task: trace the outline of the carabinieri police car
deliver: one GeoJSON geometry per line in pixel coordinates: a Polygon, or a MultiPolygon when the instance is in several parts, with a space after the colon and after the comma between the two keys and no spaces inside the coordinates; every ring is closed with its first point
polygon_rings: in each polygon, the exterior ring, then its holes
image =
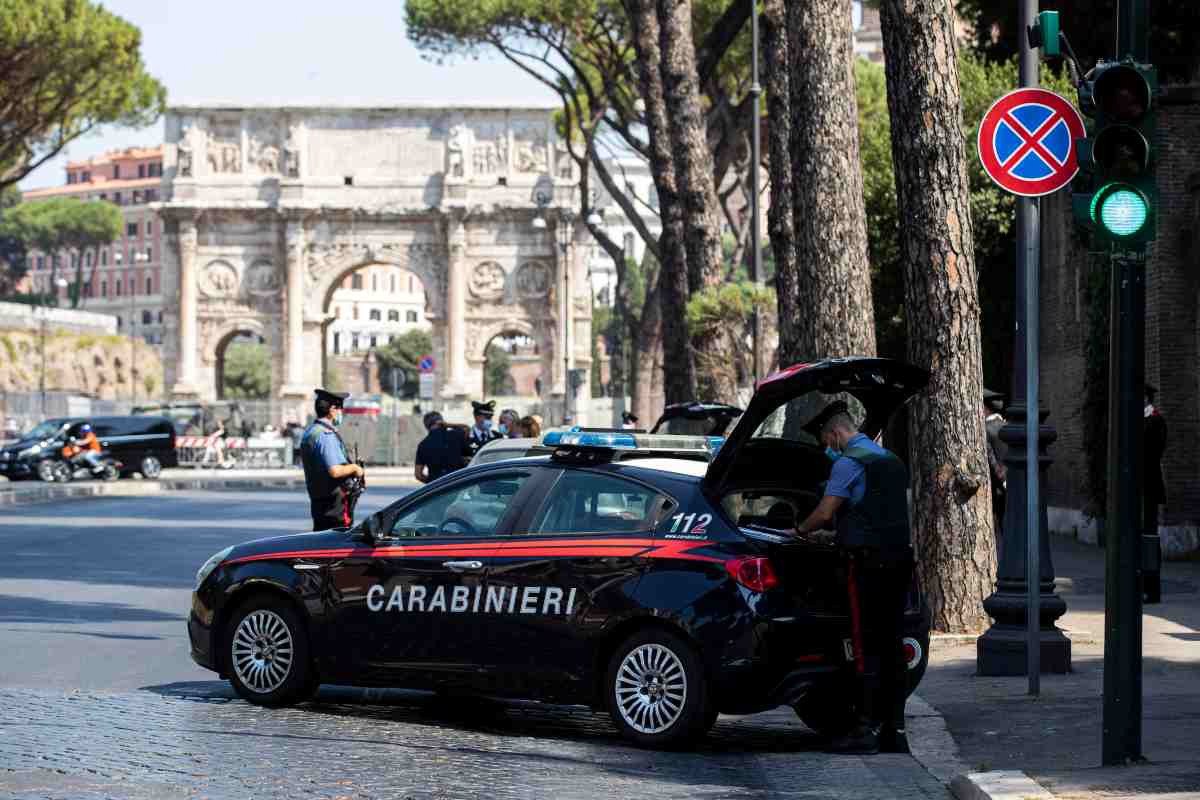
{"type": "MultiPolygon", "coordinates": [[[[845,399],[866,435],[879,435],[889,415],[926,383],[928,375],[915,367],[882,359],[849,358],[795,366],[764,379],[728,439],[579,431],[548,435],[549,455],[484,464],[446,475],[348,529],[263,539],[224,549],[198,570],[189,627],[193,660],[227,678],[241,697],[262,706],[281,706],[309,699],[321,683],[397,687],[534,699],[606,710],[623,735],[644,746],[671,746],[704,734],[720,713],[748,714],[791,704],[807,725],[834,734],[851,722],[853,654],[844,564],[836,551],[784,535],[818,504],[831,462],[801,426],[833,399],[845,399]]],[[[910,691],[924,672],[928,651],[928,617],[914,588],[906,617],[910,691]]]]}

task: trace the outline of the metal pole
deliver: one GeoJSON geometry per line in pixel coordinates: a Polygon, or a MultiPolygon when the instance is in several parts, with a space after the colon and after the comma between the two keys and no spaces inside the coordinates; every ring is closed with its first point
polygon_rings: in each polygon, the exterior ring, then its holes
{"type": "Polygon", "coordinates": [[[45,297],[43,296],[39,302],[39,309],[41,313],[40,336],[40,380],[41,414],[42,418],[46,417],[46,379],[45,352],[46,326],[46,316],[45,297]]]}
{"type": "Polygon", "coordinates": [[[396,467],[399,463],[398,430],[398,401],[399,403],[398,367],[392,366],[392,384],[393,388],[392,395],[393,400],[391,442],[392,465],[396,467]]]}
{"type": "MultiPolygon", "coordinates": [[[[135,297],[134,292],[136,288],[136,279],[130,282],[130,319],[129,323],[130,345],[130,363],[131,401],[131,414],[132,412],[132,406],[136,404],[136,382],[134,372],[134,366],[136,355],[135,322],[136,309],[135,308],[135,297]]],[[[138,260],[135,256],[134,263],[136,264],[138,260]]]]}
{"type": "MultiPolygon", "coordinates": [[[[758,1],[751,2],[752,73],[752,83],[750,88],[752,121],[751,154],[751,191],[752,279],[757,288],[762,283],[761,264],[760,205],[760,173],[761,155],[759,99],[762,91],[759,80],[759,42],[758,1]]],[[[752,318],[753,378],[756,385],[763,372],[761,345],[761,314],[755,305],[752,318]]]]}
{"type": "MultiPolygon", "coordinates": [[[[1145,249],[1116,253],[1111,256],[1110,335],[1110,373],[1107,516],[1102,761],[1107,766],[1142,760],[1142,582],[1141,559],[1143,483],[1143,416],[1145,317],[1145,249]]],[[[1146,0],[1118,0],[1116,57],[1132,56],[1143,63],[1149,59],[1148,17],[1146,0]]]]}
{"type": "MultiPolygon", "coordinates": [[[[1035,198],[1017,198],[1017,234],[1019,269],[1025,280],[1026,446],[1027,473],[1026,522],[1026,605],[1028,694],[1036,696],[1040,693],[1040,531],[1040,479],[1038,438],[1040,423],[1039,390],[1039,264],[1040,250],[1039,201],[1035,198]]],[[[1021,0],[1018,33],[1020,44],[1019,80],[1021,88],[1039,86],[1038,53],[1030,46],[1026,32],[1034,23],[1037,15],[1037,0],[1021,0]]]]}

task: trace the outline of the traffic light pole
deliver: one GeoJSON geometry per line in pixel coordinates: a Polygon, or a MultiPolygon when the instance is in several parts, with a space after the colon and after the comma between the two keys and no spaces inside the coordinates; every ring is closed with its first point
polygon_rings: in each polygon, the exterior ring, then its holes
{"type": "MultiPolygon", "coordinates": [[[[1106,553],[1104,688],[1102,752],[1103,765],[1116,765],[1142,760],[1142,600],[1141,561],[1143,481],[1143,417],[1145,317],[1145,246],[1115,251],[1112,257],[1112,285],[1110,303],[1110,375],[1108,465],[1108,493],[1106,553]]],[[[1148,61],[1148,17],[1145,0],[1119,0],[1117,10],[1117,58],[1132,56],[1139,64],[1148,61]]]]}

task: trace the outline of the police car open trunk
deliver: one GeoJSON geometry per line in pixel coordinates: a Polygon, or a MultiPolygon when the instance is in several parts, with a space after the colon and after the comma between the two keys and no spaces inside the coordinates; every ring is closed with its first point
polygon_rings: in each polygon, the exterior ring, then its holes
{"type": "Polygon", "coordinates": [[[880,435],[892,414],[928,383],[929,373],[912,365],[887,359],[857,357],[832,359],[793,366],[760,380],[748,407],[712,461],[703,480],[703,489],[745,536],[767,544],[770,560],[782,587],[801,599],[807,609],[841,614],[845,593],[839,555],[828,547],[799,542],[787,534],[817,507],[833,466],[819,440],[803,427],[835,401],[843,401],[852,420],[861,432],[873,440],[880,435]]]}

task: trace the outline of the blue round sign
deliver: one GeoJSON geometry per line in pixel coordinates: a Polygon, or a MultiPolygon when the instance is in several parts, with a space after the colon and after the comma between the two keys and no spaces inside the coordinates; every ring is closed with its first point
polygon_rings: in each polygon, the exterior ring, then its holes
{"type": "Polygon", "coordinates": [[[425,355],[420,358],[418,362],[418,367],[421,372],[426,373],[431,372],[435,369],[436,363],[432,355],[425,355]]]}

